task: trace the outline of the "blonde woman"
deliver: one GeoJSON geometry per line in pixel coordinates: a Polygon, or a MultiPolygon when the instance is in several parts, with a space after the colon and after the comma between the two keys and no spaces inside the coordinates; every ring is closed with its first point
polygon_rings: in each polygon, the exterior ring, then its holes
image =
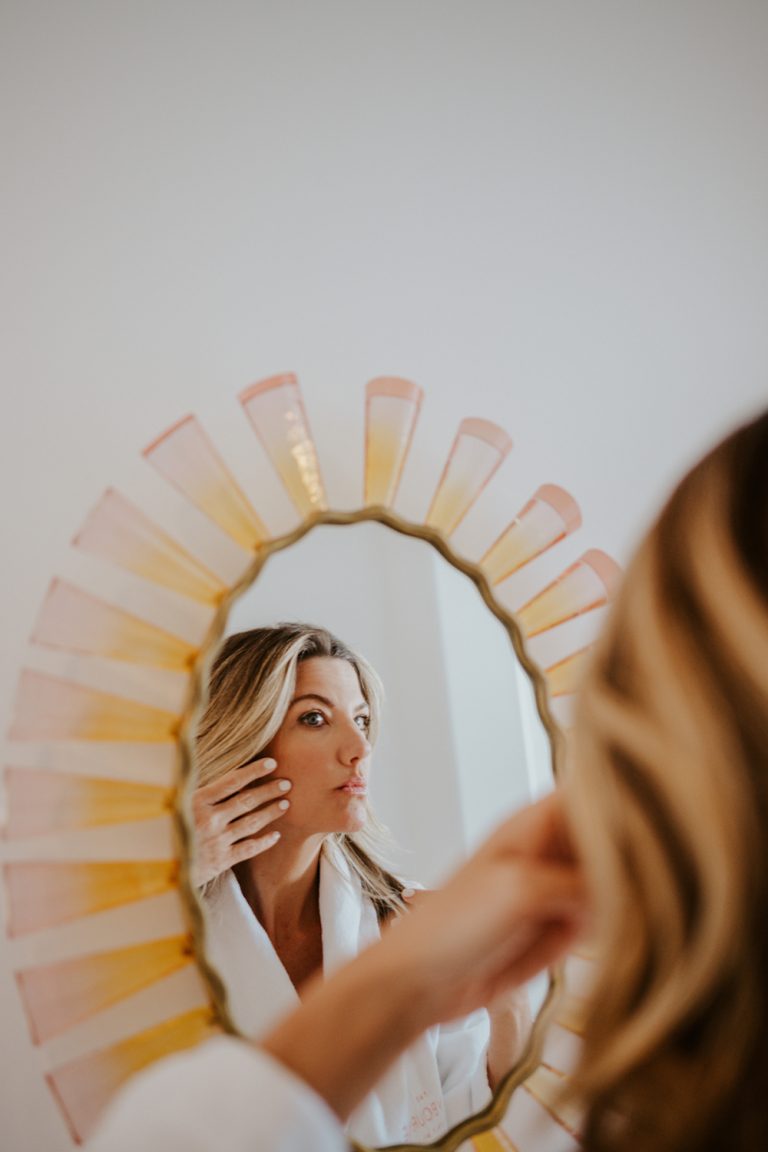
{"type": "Polygon", "coordinates": [[[768,413],[729,437],[684,478],[633,561],[584,689],[573,763],[562,792],[508,821],[433,899],[327,983],[313,988],[300,1007],[262,1039],[259,1052],[222,1040],[156,1070],[124,1098],[104,1133],[103,1152],[124,1152],[139,1138],[149,1148],[161,1129],[165,1152],[214,1148],[198,1125],[216,1112],[203,1101],[194,1114],[172,1115],[167,1096],[203,1082],[233,1092],[241,1104],[219,1149],[342,1152],[346,1144],[338,1123],[421,1029],[482,1002],[498,987],[517,984],[569,946],[587,918],[599,958],[575,1089],[584,1109],[584,1148],[590,1152],[759,1152],[768,1148],[768,475],[768,413]],[[157,1108],[152,1121],[134,1122],[133,1108],[157,1108]]]}
{"type": "MultiPolygon", "coordinates": [[[[197,745],[200,786],[194,795],[197,881],[205,887],[209,956],[225,982],[233,1016],[244,1034],[257,1037],[296,1004],[313,975],[328,975],[377,939],[387,922],[405,912],[409,891],[377,860],[384,837],[367,800],[372,748],[380,726],[381,683],[371,666],[325,629],[292,622],[243,632],[226,639],[211,671],[208,706],[200,724],[197,745]]],[[[483,1010],[420,1036],[350,1118],[349,1133],[371,1145],[407,1141],[427,1143],[488,1102],[491,1087],[517,1059],[529,1024],[525,993],[492,1005],[493,1028],[483,1010]]]]}

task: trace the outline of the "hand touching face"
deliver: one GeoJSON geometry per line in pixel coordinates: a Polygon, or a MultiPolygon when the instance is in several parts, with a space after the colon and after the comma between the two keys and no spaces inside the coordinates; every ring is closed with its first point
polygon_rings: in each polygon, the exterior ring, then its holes
{"type": "Polygon", "coordinates": [[[367,734],[371,715],[354,668],[347,660],[320,656],[298,663],[295,691],[283,722],[263,757],[232,770],[214,782],[197,789],[193,797],[193,812],[197,836],[193,882],[201,886],[223,872],[272,848],[284,834],[297,839],[339,831],[352,832],[363,827],[367,818],[367,781],[371,750],[367,734]]]}
{"type": "Polygon", "coordinates": [[[279,829],[273,826],[291,805],[286,795],[291,789],[291,782],[275,775],[276,762],[270,758],[261,758],[228,772],[215,781],[196,790],[192,802],[196,836],[192,880],[195,885],[202,886],[235,865],[258,855],[274,846],[280,837],[279,829]]]}

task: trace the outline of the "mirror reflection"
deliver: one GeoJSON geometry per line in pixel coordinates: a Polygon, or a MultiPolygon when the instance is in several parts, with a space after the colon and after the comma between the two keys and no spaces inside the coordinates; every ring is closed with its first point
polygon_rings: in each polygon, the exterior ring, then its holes
{"type": "MultiPolygon", "coordinates": [[[[291,549],[270,558],[255,585],[233,606],[227,634],[211,670],[208,705],[197,731],[197,785],[193,801],[196,828],[195,875],[206,913],[208,958],[224,980],[233,1019],[241,1033],[256,1037],[296,1003],[308,981],[327,975],[397,924],[503,816],[551,787],[550,743],[536,711],[532,690],[503,627],[485,607],[473,583],[422,542],[370,523],[316,529],[291,549]]],[[[539,984],[426,1034],[400,1059],[348,1121],[350,1136],[369,1145],[432,1141],[487,1103],[496,1085],[520,1056],[543,994],[539,984]]]]}

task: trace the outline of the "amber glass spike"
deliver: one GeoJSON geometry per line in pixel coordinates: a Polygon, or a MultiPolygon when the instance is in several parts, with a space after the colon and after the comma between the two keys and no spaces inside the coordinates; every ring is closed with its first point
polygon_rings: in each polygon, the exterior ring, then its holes
{"type": "Polygon", "coordinates": [[[574,499],[563,489],[555,485],[547,484],[541,486],[524,507],[483,556],[480,563],[490,584],[496,585],[577,529],[581,523],[580,511],[574,499]]]}
{"type": "Polygon", "coordinates": [[[13,720],[10,735],[13,740],[61,740],[129,741],[151,743],[176,739],[181,719],[178,715],[135,701],[113,695],[37,671],[24,669],[20,675],[13,720]]]}
{"type": "Polygon", "coordinates": [[[512,441],[504,430],[489,421],[469,417],[461,422],[425,520],[425,524],[441,531],[447,538],[456,530],[511,449],[512,441]]]}
{"type": "Polygon", "coordinates": [[[65,581],[56,578],[50,586],[31,638],[37,644],[140,664],[186,671],[191,667],[197,654],[197,648],[182,639],[100,599],[65,581]]]}
{"type": "Polygon", "coordinates": [[[613,559],[600,550],[591,549],[550,584],[523,606],[516,614],[519,623],[528,637],[533,637],[558,625],[603,605],[611,600],[618,586],[621,570],[613,559]]]}
{"type": "Polygon", "coordinates": [[[391,507],[394,503],[405,463],[409,452],[423,397],[423,390],[410,381],[391,377],[382,377],[369,381],[366,391],[365,483],[364,504],[391,507]]]}
{"type": "Polygon", "coordinates": [[[243,391],[239,397],[244,409],[288,495],[302,516],[326,509],[327,505],[317,454],[296,375],[290,373],[275,376],[254,384],[243,391]]]}
{"type": "Polygon", "coordinates": [[[177,881],[177,866],[175,861],[74,862],[56,861],[8,862],[3,865],[8,907],[8,936],[18,936],[90,915],[100,911],[157,895],[174,887],[177,881]]]}
{"type": "Polygon", "coordinates": [[[217,604],[227,592],[227,585],[205,567],[147,516],[116,491],[109,488],[90,514],[73,541],[74,546],[105,559],[150,581],[205,604],[217,604]]]}
{"type": "Polygon", "coordinates": [[[29,1020],[34,1044],[43,1043],[97,1013],[192,962],[194,955],[190,936],[174,936],[110,951],[87,955],[57,963],[29,968],[16,972],[16,979],[29,1020]]]}
{"type": "Polygon", "coordinates": [[[246,550],[253,550],[268,538],[267,530],[196,417],[189,415],[176,423],[152,442],[144,451],[144,458],[187,499],[246,550]]]}
{"type": "Polygon", "coordinates": [[[172,811],[174,790],[153,785],[32,768],[7,767],[5,771],[5,790],[7,806],[6,837],[13,839],[98,826],[156,819],[172,811]]]}
{"type": "Polygon", "coordinates": [[[580,688],[587,666],[592,646],[590,645],[577,651],[546,669],[545,674],[550,694],[553,698],[576,693],[580,688]]]}

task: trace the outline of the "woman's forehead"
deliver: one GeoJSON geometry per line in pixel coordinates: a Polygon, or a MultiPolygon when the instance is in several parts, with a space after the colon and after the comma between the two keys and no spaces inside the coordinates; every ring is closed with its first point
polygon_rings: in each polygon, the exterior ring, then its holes
{"type": "Polygon", "coordinates": [[[337,696],[346,700],[353,697],[365,702],[356,668],[346,659],[335,657],[320,656],[308,658],[299,662],[296,675],[295,696],[315,692],[320,695],[332,698],[337,696]]]}

